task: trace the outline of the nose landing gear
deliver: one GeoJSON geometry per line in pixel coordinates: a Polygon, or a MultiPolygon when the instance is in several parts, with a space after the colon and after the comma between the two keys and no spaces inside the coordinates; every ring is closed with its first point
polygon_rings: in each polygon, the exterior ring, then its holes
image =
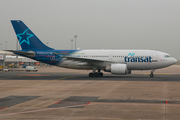
{"type": "Polygon", "coordinates": [[[152,79],[154,76],[153,72],[156,70],[152,70],[150,76],[152,79]]]}
{"type": "Polygon", "coordinates": [[[151,79],[153,76],[154,78],[154,74],[150,74],[151,79]]]}

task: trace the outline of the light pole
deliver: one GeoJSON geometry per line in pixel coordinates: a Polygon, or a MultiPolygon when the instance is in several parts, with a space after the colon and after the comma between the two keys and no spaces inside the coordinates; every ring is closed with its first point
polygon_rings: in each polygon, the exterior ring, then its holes
{"type": "MultiPolygon", "coordinates": [[[[7,49],[7,41],[5,41],[6,47],[6,51],[7,49]]],[[[7,50],[6,52],[5,58],[6,60],[7,50]]],[[[5,65],[5,60],[4,62],[4,67],[5,65]]]]}
{"type": "Polygon", "coordinates": [[[74,35],[75,41],[75,51],[76,49],[76,41],[77,35],[74,35]]]}
{"type": "MultiPolygon", "coordinates": [[[[7,51],[7,41],[5,41],[6,49],[7,51]]],[[[6,50],[6,54],[7,56],[7,52],[6,50]]]]}
{"type": "Polygon", "coordinates": [[[17,47],[16,45],[17,48],[16,49],[18,50],[18,38],[17,41],[17,47]]]}
{"type": "Polygon", "coordinates": [[[71,39],[71,50],[73,50],[73,41],[75,40],[71,39]]]}
{"type": "Polygon", "coordinates": [[[6,51],[7,49],[7,41],[5,41],[6,47],[6,51]]]}

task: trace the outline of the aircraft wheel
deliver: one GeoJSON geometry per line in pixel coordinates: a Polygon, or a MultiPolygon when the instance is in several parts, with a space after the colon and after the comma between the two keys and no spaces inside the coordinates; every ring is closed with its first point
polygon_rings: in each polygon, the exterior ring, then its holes
{"type": "Polygon", "coordinates": [[[154,78],[154,74],[150,74],[151,79],[153,76],[154,78]]]}
{"type": "Polygon", "coordinates": [[[102,77],[103,75],[103,73],[101,72],[97,74],[99,75],[97,76],[102,77]]]}
{"type": "Polygon", "coordinates": [[[100,75],[98,73],[94,73],[94,77],[98,77],[100,75]]]}
{"type": "Polygon", "coordinates": [[[89,73],[89,77],[93,77],[95,75],[93,73],[89,73]]]}

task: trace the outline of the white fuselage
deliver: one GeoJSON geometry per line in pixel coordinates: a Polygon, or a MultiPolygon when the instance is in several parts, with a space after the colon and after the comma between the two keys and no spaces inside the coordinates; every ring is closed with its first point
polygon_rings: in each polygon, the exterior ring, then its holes
{"type": "Polygon", "coordinates": [[[59,65],[61,67],[76,69],[93,69],[93,66],[97,66],[102,69],[112,64],[127,64],[128,71],[129,70],[149,70],[163,68],[172,65],[177,62],[177,60],[169,55],[169,54],[163,52],[151,50],[82,50],[78,51],[73,54],[69,55],[71,57],[87,59],[94,60],[98,60],[100,61],[95,61],[90,63],[81,61],[69,60],[65,58],[59,65]]]}

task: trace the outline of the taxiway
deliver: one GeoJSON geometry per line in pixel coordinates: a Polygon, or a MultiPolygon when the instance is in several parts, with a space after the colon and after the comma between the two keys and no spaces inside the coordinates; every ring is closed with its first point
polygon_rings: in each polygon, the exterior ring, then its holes
{"type": "Polygon", "coordinates": [[[131,75],[119,76],[104,73],[104,77],[98,78],[89,78],[88,75],[89,71],[80,71],[54,67],[38,68],[39,72],[0,72],[0,120],[8,120],[12,119],[16,120],[25,119],[43,119],[60,120],[58,119],[67,120],[91,120],[95,119],[112,120],[119,120],[121,119],[132,120],[156,119],[160,120],[169,119],[175,120],[180,119],[180,81],[180,65],[175,65],[168,68],[157,70],[154,78],[149,78],[149,71],[134,71],[131,75]]]}

